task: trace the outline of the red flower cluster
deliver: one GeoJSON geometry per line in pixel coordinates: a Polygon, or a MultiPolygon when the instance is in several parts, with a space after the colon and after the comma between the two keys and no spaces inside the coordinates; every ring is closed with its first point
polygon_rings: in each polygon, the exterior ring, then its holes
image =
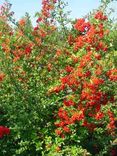
{"type": "Polygon", "coordinates": [[[107,75],[111,81],[117,81],[117,69],[112,69],[108,71],[107,74],[107,75]]]}
{"type": "Polygon", "coordinates": [[[42,15],[44,19],[50,17],[50,11],[54,9],[54,4],[58,1],[56,0],[52,0],[54,1],[50,0],[42,0],[42,15]]]}
{"type": "Polygon", "coordinates": [[[110,121],[108,125],[107,124],[107,128],[111,131],[112,131],[116,128],[115,125],[115,121],[113,112],[109,110],[108,113],[109,119],[110,121]]]}
{"type": "Polygon", "coordinates": [[[81,32],[82,32],[86,31],[90,29],[90,23],[89,22],[85,22],[85,19],[78,19],[75,25],[74,26],[75,29],[81,32]]]}
{"type": "Polygon", "coordinates": [[[84,112],[85,111],[81,110],[79,111],[73,112],[75,111],[72,112],[71,123],[75,123],[76,121],[80,121],[84,120],[85,116],[84,112]]]}
{"type": "Polygon", "coordinates": [[[5,76],[5,74],[4,73],[0,73],[0,82],[3,81],[3,80],[5,76]]]}
{"type": "Polygon", "coordinates": [[[70,73],[73,69],[74,68],[70,66],[66,66],[66,70],[65,68],[66,72],[70,73]]]}
{"type": "Polygon", "coordinates": [[[55,130],[55,132],[56,134],[62,136],[60,137],[64,137],[64,133],[70,133],[70,129],[68,125],[72,123],[71,122],[70,119],[66,110],[63,110],[65,109],[61,107],[58,112],[58,115],[60,119],[60,122],[56,122],[55,125],[56,126],[59,128],[55,130]]]}
{"type": "Polygon", "coordinates": [[[103,12],[102,11],[98,11],[95,15],[95,18],[99,20],[107,20],[107,16],[103,14],[103,12]]]}
{"type": "MultiPolygon", "coordinates": [[[[76,30],[80,31],[83,33],[83,35],[77,36],[75,40],[74,38],[74,50],[76,51],[80,49],[81,48],[86,47],[88,51],[92,50],[91,49],[91,48],[95,48],[96,51],[101,51],[106,52],[108,49],[107,45],[105,45],[105,43],[103,41],[104,35],[107,35],[108,32],[104,29],[103,23],[99,23],[98,25],[90,24],[88,21],[88,23],[83,20],[82,21],[84,24],[79,23],[81,22],[81,18],[79,22],[78,20],[77,22],[74,26],[76,30]],[[86,42],[89,45],[87,46],[86,46],[86,42]],[[90,25],[91,26],[86,26],[86,25],[90,25]],[[82,31],[81,31],[81,27],[82,27],[82,31]]],[[[71,37],[72,39],[72,36],[71,37]]]]}
{"type": "MultiPolygon", "coordinates": [[[[117,80],[117,78],[116,74],[117,70],[115,69],[108,71],[106,75],[103,69],[103,65],[100,64],[101,60],[104,55],[104,54],[108,49],[106,43],[104,42],[104,38],[107,33],[103,24],[102,21],[105,21],[107,18],[101,12],[97,12],[94,18],[99,20],[98,24],[92,24],[88,22],[87,21],[86,23],[84,19],[79,19],[74,26],[75,29],[81,32],[76,38],[71,35],[69,36],[68,41],[69,45],[74,47],[74,57],[78,58],[77,57],[77,55],[75,56],[76,51],[82,49],[83,54],[77,60],[76,64],[69,65],[65,67],[65,72],[64,76],[60,78],[61,84],[53,89],[57,93],[61,91],[69,92],[76,96],[72,99],[66,98],[63,102],[63,107],[58,110],[58,121],[60,121],[54,124],[58,127],[56,133],[57,134],[61,136],[66,133],[72,132],[71,131],[70,125],[71,125],[79,123],[80,125],[85,127],[89,130],[92,131],[97,127],[99,126],[97,122],[103,121],[107,113],[102,111],[102,107],[103,107],[113,101],[114,98],[113,95],[109,95],[105,91],[101,90],[102,87],[106,85],[105,76],[108,80],[108,78],[113,81],[117,80]]],[[[114,129],[114,116],[110,112],[109,116],[110,120],[110,124],[107,126],[114,129]]],[[[72,58],[73,62],[75,61],[72,58]]]]}
{"type": "Polygon", "coordinates": [[[0,126],[0,139],[4,137],[5,135],[9,135],[10,133],[10,129],[6,127],[2,126],[0,126]]]}
{"type": "Polygon", "coordinates": [[[103,112],[99,112],[95,115],[95,119],[98,120],[102,119],[104,117],[104,113],[103,112]]]}
{"type": "Polygon", "coordinates": [[[74,106],[76,104],[71,100],[64,100],[64,105],[67,106],[74,106]]]}
{"type": "Polygon", "coordinates": [[[40,17],[35,21],[38,23],[42,21],[42,18],[40,17]]]}
{"type": "Polygon", "coordinates": [[[27,46],[25,49],[25,54],[28,55],[30,54],[32,50],[30,46],[27,46]]]}

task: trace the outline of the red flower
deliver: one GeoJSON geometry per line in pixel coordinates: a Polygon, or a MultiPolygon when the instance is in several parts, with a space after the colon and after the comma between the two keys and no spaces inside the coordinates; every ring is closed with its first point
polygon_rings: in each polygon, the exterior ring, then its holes
{"type": "Polygon", "coordinates": [[[69,119],[67,111],[62,108],[60,108],[58,112],[58,116],[62,119],[67,120],[69,119]]]}
{"type": "Polygon", "coordinates": [[[42,19],[43,18],[39,17],[36,22],[38,23],[42,21],[42,19]]]}
{"type": "Polygon", "coordinates": [[[73,67],[69,66],[68,66],[65,68],[66,72],[70,73],[73,69],[73,67]]]}
{"type": "Polygon", "coordinates": [[[67,106],[74,106],[75,103],[71,100],[64,100],[64,105],[67,106]]]}
{"type": "Polygon", "coordinates": [[[71,118],[71,122],[79,121],[84,119],[84,112],[82,111],[78,112],[74,112],[71,118]]]}
{"type": "Polygon", "coordinates": [[[116,126],[115,128],[115,122],[114,113],[113,112],[109,110],[108,112],[109,120],[110,121],[108,125],[107,124],[107,128],[111,131],[115,130],[116,126]]]}
{"type": "Polygon", "coordinates": [[[102,11],[98,11],[95,15],[95,18],[99,20],[107,20],[107,16],[104,15],[102,11]]]}
{"type": "Polygon", "coordinates": [[[105,52],[109,49],[107,47],[101,40],[96,48],[97,51],[101,50],[105,52]]]}
{"type": "Polygon", "coordinates": [[[5,74],[4,73],[0,73],[0,82],[3,81],[3,80],[5,76],[5,74]]]}
{"type": "Polygon", "coordinates": [[[62,131],[58,129],[55,130],[56,135],[61,135],[62,133],[62,131]]]}
{"type": "Polygon", "coordinates": [[[84,75],[85,77],[89,77],[91,74],[90,70],[89,72],[88,70],[84,75]]]}
{"type": "Polygon", "coordinates": [[[10,133],[10,129],[6,127],[4,127],[4,134],[9,135],[10,133]]]}
{"type": "Polygon", "coordinates": [[[69,45],[73,45],[74,41],[74,39],[72,35],[69,35],[68,37],[68,41],[69,45]]]}
{"type": "Polygon", "coordinates": [[[37,31],[39,29],[37,25],[35,28],[34,26],[34,31],[37,31]]]}
{"type": "Polygon", "coordinates": [[[85,19],[81,18],[83,19],[78,19],[75,25],[74,26],[75,29],[81,32],[82,32],[86,31],[90,29],[90,23],[89,22],[85,22],[85,19]]]}
{"type": "Polygon", "coordinates": [[[66,76],[61,78],[61,82],[64,84],[68,84],[67,83],[69,80],[69,76],[66,76]]]}
{"type": "Polygon", "coordinates": [[[93,84],[98,85],[105,83],[104,82],[104,80],[100,78],[94,77],[90,80],[92,80],[93,84]]]}
{"type": "Polygon", "coordinates": [[[95,54],[95,58],[98,60],[102,59],[101,58],[101,55],[99,54],[95,54]]]}
{"type": "Polygon", "coordinates": [[[65,126],[64,125],[63,130],[67,133],[71,132],[70,131],[69,127],[65,126]]]}
{"type": "Polygon", "coordinates": [[[6,135],[9,135],[10,133],[10,129],[6,127],[2,126],[0,126],[0,138],[3,138],[5,134],[6,135]]]}
{"type": "Polygon", "coordinates": [[[2,126],[0,126],[0,138],[2,138],[4,134],[4,127],[2,126]]]}
{"type": "Polygon", "coordinates": [[[100,112],[99,112],[95,115],[95,119],[98,120],[102,119],[104,117],[104,113],[100,112]]]}
{"type": "Polygon", "coordinates": [[[80,37],[77,37],[75,41],[77,41],[75,43],[74,50],[77,51],[78,49],[83,47],[84,45],[84,38],[82,36],[78,36],[80,37]]]}
{"type": "Polygon", "coordinates": [[[32,50],[31,47],[27,46],[25,49],[25,54],[28,55],[30,54],[32,50]]]}
{"type": "Polygon", "coordinates": [[[117,69],[112,69],[108,71],[107,74],[107,75],[111,81],[117,81],[117,69]]]}

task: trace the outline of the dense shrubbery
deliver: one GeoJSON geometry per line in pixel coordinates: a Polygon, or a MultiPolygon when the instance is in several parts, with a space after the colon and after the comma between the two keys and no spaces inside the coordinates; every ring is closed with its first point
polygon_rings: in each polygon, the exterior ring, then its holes
{"type": "Polygon", "coordinates": [[[110,1],[107,2],[103,1],[100,8],[99,8],[85,18],[78,19],[73,21],[67,18],[67,13],[64,12],[65,3],[60,0],[42,0],[42,9],[40,13],[36,13],[37,19],[37,26],[33,27],[28,14],[17,23],[13,18],[13,12],[10,11],[11,7],[10,3],[6,3],[1,7],[0,18],[0,126],[0,155],[7,156],[17,155],[26,156],[38,156],[42,155],[55,156],[79,156],[91,155],[94,156],[116,156],[116,146],[117,142],[116,137],[116,130],[117,122],[116,118],[117,90],[117,50],[116,46],[117,40],[116,24],[108,18],[106,9],[110,1]],[[72,26],[69,28],[69,23],[72,26]]]}

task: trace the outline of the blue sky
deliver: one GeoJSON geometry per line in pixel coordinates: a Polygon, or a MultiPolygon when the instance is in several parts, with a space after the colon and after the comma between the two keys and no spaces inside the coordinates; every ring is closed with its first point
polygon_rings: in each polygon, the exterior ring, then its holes
{"type": "MultiPolygon", "coordinates": [[[[64,0],[68,2],[69,6],[68,5],[67,9],[72,11],[71,13],[71,17],[73,18],[77,18],[81,17],[85,15],[92,10],[96,8],[98,8],[99,4],[100,4],[100,0],[64,0]]],[[[8,1],[13,4],[12,9],[15,13],[16,20],[17,19],[18,19],[24,15],[26,13],[24,12],[29,12],[29,13],[33,19],[33,17],[36,11],[40,11],[41,7],[41,0],[10,0],[8,1]]],[[[5,0],[0,0],[0,6],[4,1],[5,0]]]]}

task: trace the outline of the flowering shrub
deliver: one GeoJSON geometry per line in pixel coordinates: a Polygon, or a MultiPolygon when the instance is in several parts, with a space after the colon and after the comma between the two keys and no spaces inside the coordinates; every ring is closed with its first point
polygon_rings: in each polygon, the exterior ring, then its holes
{"type": "MultiPolygon", "coordinates": [[[[65,86],[58,90],[60,91],[66,90],[70,90],[71,93],[66,98],[63,102],[63,107],[59,108],[58,115],[60,119],[60,123],[55,124],[59,127],[63,127],[63,131],[70,132],[69,128],[65,126],[73,125],[76,122],[80,121],[80,124],[85,127],[92,131],[93,130],[98,126],[95,125],[102,119],[106,117],[106,114],[113,116],[111,111],[103,112],[103,107],[107,106],[109,104],[114,102],[115,101],[114,96],[113,94],[109,95],[110,90],[113,85],[113,81],[114,83],[117,79],[117,76],[116,69],[109,70],[110,66],[106,65],[106,68],[103,64],[103,62],[106,62],[106,59],[103,59],[107,53],[108,49],[108,45],[105,44],[104,39],[105,35],[108,35],[108,30],[106,30],[104,26],[104,22],[108,18],[100,12],[99,12],[95,14],[95,19],[97,19],[98,24],[92,24],[88,22],[87,21],[86,23],[84,19],[77,20],[77,21],[74,27],[77,31],[81,33],[80,35],[76,36],[76,38],[74,38],[73,48],[73,52],[77,55],[77,51],[78,53],[80,49],[81,51],[81,55],[78,60],[79,60],[77,64],[76,63],[70,66],[68,71],[68,65],[67,67],[67,71],[65,68],[65,73],[63,77],[60,78],[61,84],[59,85],[65,86]],[[107,89],[102,89],[107,85],[107,89]],[[110,73],[113,71],[114,75],[110,73]],[[72,95],[72,98],[68,97],[72,95]],[[108,87],[109,83],[110,85],[108,89],[108,87]],[[95,124],[93,123],[97,122],[96,124],[95,124]]],[[[114,118],[111,118],[111,126],[109,126],[112,131],[115,129],[114,122],[114,118]]]]}
{"type": "MultiPolygon", "coordinates": [[[[112,28],[113,23],[109,20],[107,15],[103,8],[97,10],[86,18],[81,18],[71,22],[72,29],[66,26],[70,21],[62,10],[66,5],[62,0],[42,0],[42,11],[36,14],[37,18],[37,25],[33,27],[28,14],[17,22],[13,18],[13,12],[10,11],[11,6],[9,3],[5,3],[1,8],[0,15],[0,102],[0,125],[6,125],[4,126],[0,126],[0,133],[1,155],[51,155],[49,156],[64,155],[78,156],[85,155],[116,155],[116,128],[117,124],[116,117],[117,112],[115,108],[117,98],[116,94],[117,90],[117,68],[116,59],[117,55],[116,48],[116,43],[112,34],[116,28],[112,28]],[[15,26],[10,25],[11,21],[15,26]]],[[[107,3],[103,2],[102,5],[107,7],[107,3]]]]}

